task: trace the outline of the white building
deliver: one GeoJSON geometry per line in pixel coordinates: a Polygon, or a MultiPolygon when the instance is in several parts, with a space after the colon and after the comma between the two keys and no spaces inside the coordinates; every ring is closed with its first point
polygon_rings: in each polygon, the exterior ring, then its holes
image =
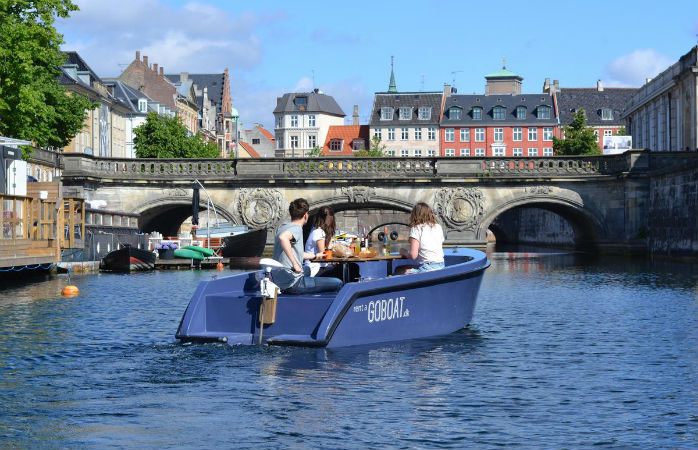
{"type": "Polygon", "coordinates": [[[322,147],[330,126],[343,125],[345,115],[333,97],[324,94],[316,88],[313,92],[305,93],[287,93],[277,99],[277,105],[274,111],[275,121],[275,128],[276,156],[285,157],[299,157],[304,156],[315,147],[322,147]]]}

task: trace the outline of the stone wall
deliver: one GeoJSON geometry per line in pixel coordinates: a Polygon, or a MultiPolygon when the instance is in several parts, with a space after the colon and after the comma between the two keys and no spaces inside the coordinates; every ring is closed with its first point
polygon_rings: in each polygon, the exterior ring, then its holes
{"type": "Polygon", "coordinates": [[[649,251],[653,254],[680,256],[698,256],[698,169],[694,168],[678,173],[673,173],[652,177],[650,181],[650,200],[647,236],[649,240],[649,251]]]}
{"type": "Polygon", "coordinates": [[[552,212],[540,208],[531,207],[527,208],[518,208],[507,211],[498,217],[491,226],[498,243],[509,243],[532,244],[553,245],[567,247],[575,245],[575,232],[571,225],[562,217],[552,212]]]}

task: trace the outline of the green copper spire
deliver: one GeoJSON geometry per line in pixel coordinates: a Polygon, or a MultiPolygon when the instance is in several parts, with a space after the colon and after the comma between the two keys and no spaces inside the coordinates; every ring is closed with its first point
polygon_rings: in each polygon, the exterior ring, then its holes
{"type": "Polygon", "coordinates": [[[394,57],[392,55],[391,57],[391,73],[390,82],[388,90],[389,93],[396,93],[397,91],[395,79],[394,75],[393,64],[394,57]]]}

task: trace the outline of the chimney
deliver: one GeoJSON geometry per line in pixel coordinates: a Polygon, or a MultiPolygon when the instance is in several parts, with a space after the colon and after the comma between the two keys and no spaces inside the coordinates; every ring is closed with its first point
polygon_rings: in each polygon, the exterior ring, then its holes
{"type": "Polygon", "coordinates": [[[160,76],[163,77],[164,77],[164,67],[162,66],[160,66],[159,73],[160,76]]]}
{"type": "Polygon", "coordinates": [[[158,73],[158,64],[156,63],[153,64],[153,69],[156,74],[158,73]]]}
{"type": "Polygon", "coordinates": [[[553,80],[553,88],[555,92],[560,92],[559,81],[560,80],[553,80]]]}
{"type": "Polygon", "coordinates": [[[652,80],[652,78],[646,78],[645,80],[645,84],[650,83],[652,80]]]}
{"type": "Polygon", "coordinates": [[[452,86],[448,84],[444,84],[443,91],[444,98],[445,97],[450,97],[450,96],[452,92],[451,87],[452,86]]]}
{"type": "Polygon", "coordinates": [[[143,58],[143,62],[147,67],[148,65],[148,56],[144,55],[143,58]]]}
{"type": "Polygon", "coordinates": [[[181,72],[180,75],[180,82],[184,83],[185,82],[188,80],[188,72],[181,72]]]}
{"type": "Polygon", "coordinates": [[[136,51],[135,54],[135,59],[139,61],[140,61],[140,51],[136,51]]]}
{"type": "Polygon", "coordinates": [[[545,79],[543,87],[543,93],[549,93],[550,91],[550,78],[545,78],[545,79]]]}
{"type": "Polygon", "coordinates": [[[600,80],[599,78],[597,81],[597,91],[602,92],[604,89],[601,78],[600,80]]]}

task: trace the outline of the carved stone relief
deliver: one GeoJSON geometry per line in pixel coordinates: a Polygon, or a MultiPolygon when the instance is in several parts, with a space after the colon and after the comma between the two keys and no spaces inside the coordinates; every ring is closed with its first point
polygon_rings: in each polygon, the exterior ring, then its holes
{"type": "Polygon", "coordinates": [[[350,203],[365,203],[369,202],[371,197],[375,196],[377,190],[373,187],[359,186],[353,186],[349,187],[342,187],[342,193],[347,196],[350,203]]]}
{"type": "Polygon", "coordinates": [[[235,210],[241,223],[245,224],[252,228],[268,227],[273,228],[281,221],[284,202],[283,197],[280,191],[276,189],[264,189],[260,188],[250,189],[244,189],[239,190],[235,205],[235,210]]]}
{"type": "Polygon", "coordinates": [[[480,222],[484,212],[484,197],[482,192],[477,188],[443,188],[438,191],[435,196],[435,211],[440,217],[446,226],[450,229],[458,231],[475,231],[480,222]]]}
{"type": "Polygon", "coordinates": [[[549,186],[545,186],[539,185],[541,186],[529,186],[525,188],[525,192],[529,194],[538,195],[547,195],[551,193],[553,189],[549,186]]]}

